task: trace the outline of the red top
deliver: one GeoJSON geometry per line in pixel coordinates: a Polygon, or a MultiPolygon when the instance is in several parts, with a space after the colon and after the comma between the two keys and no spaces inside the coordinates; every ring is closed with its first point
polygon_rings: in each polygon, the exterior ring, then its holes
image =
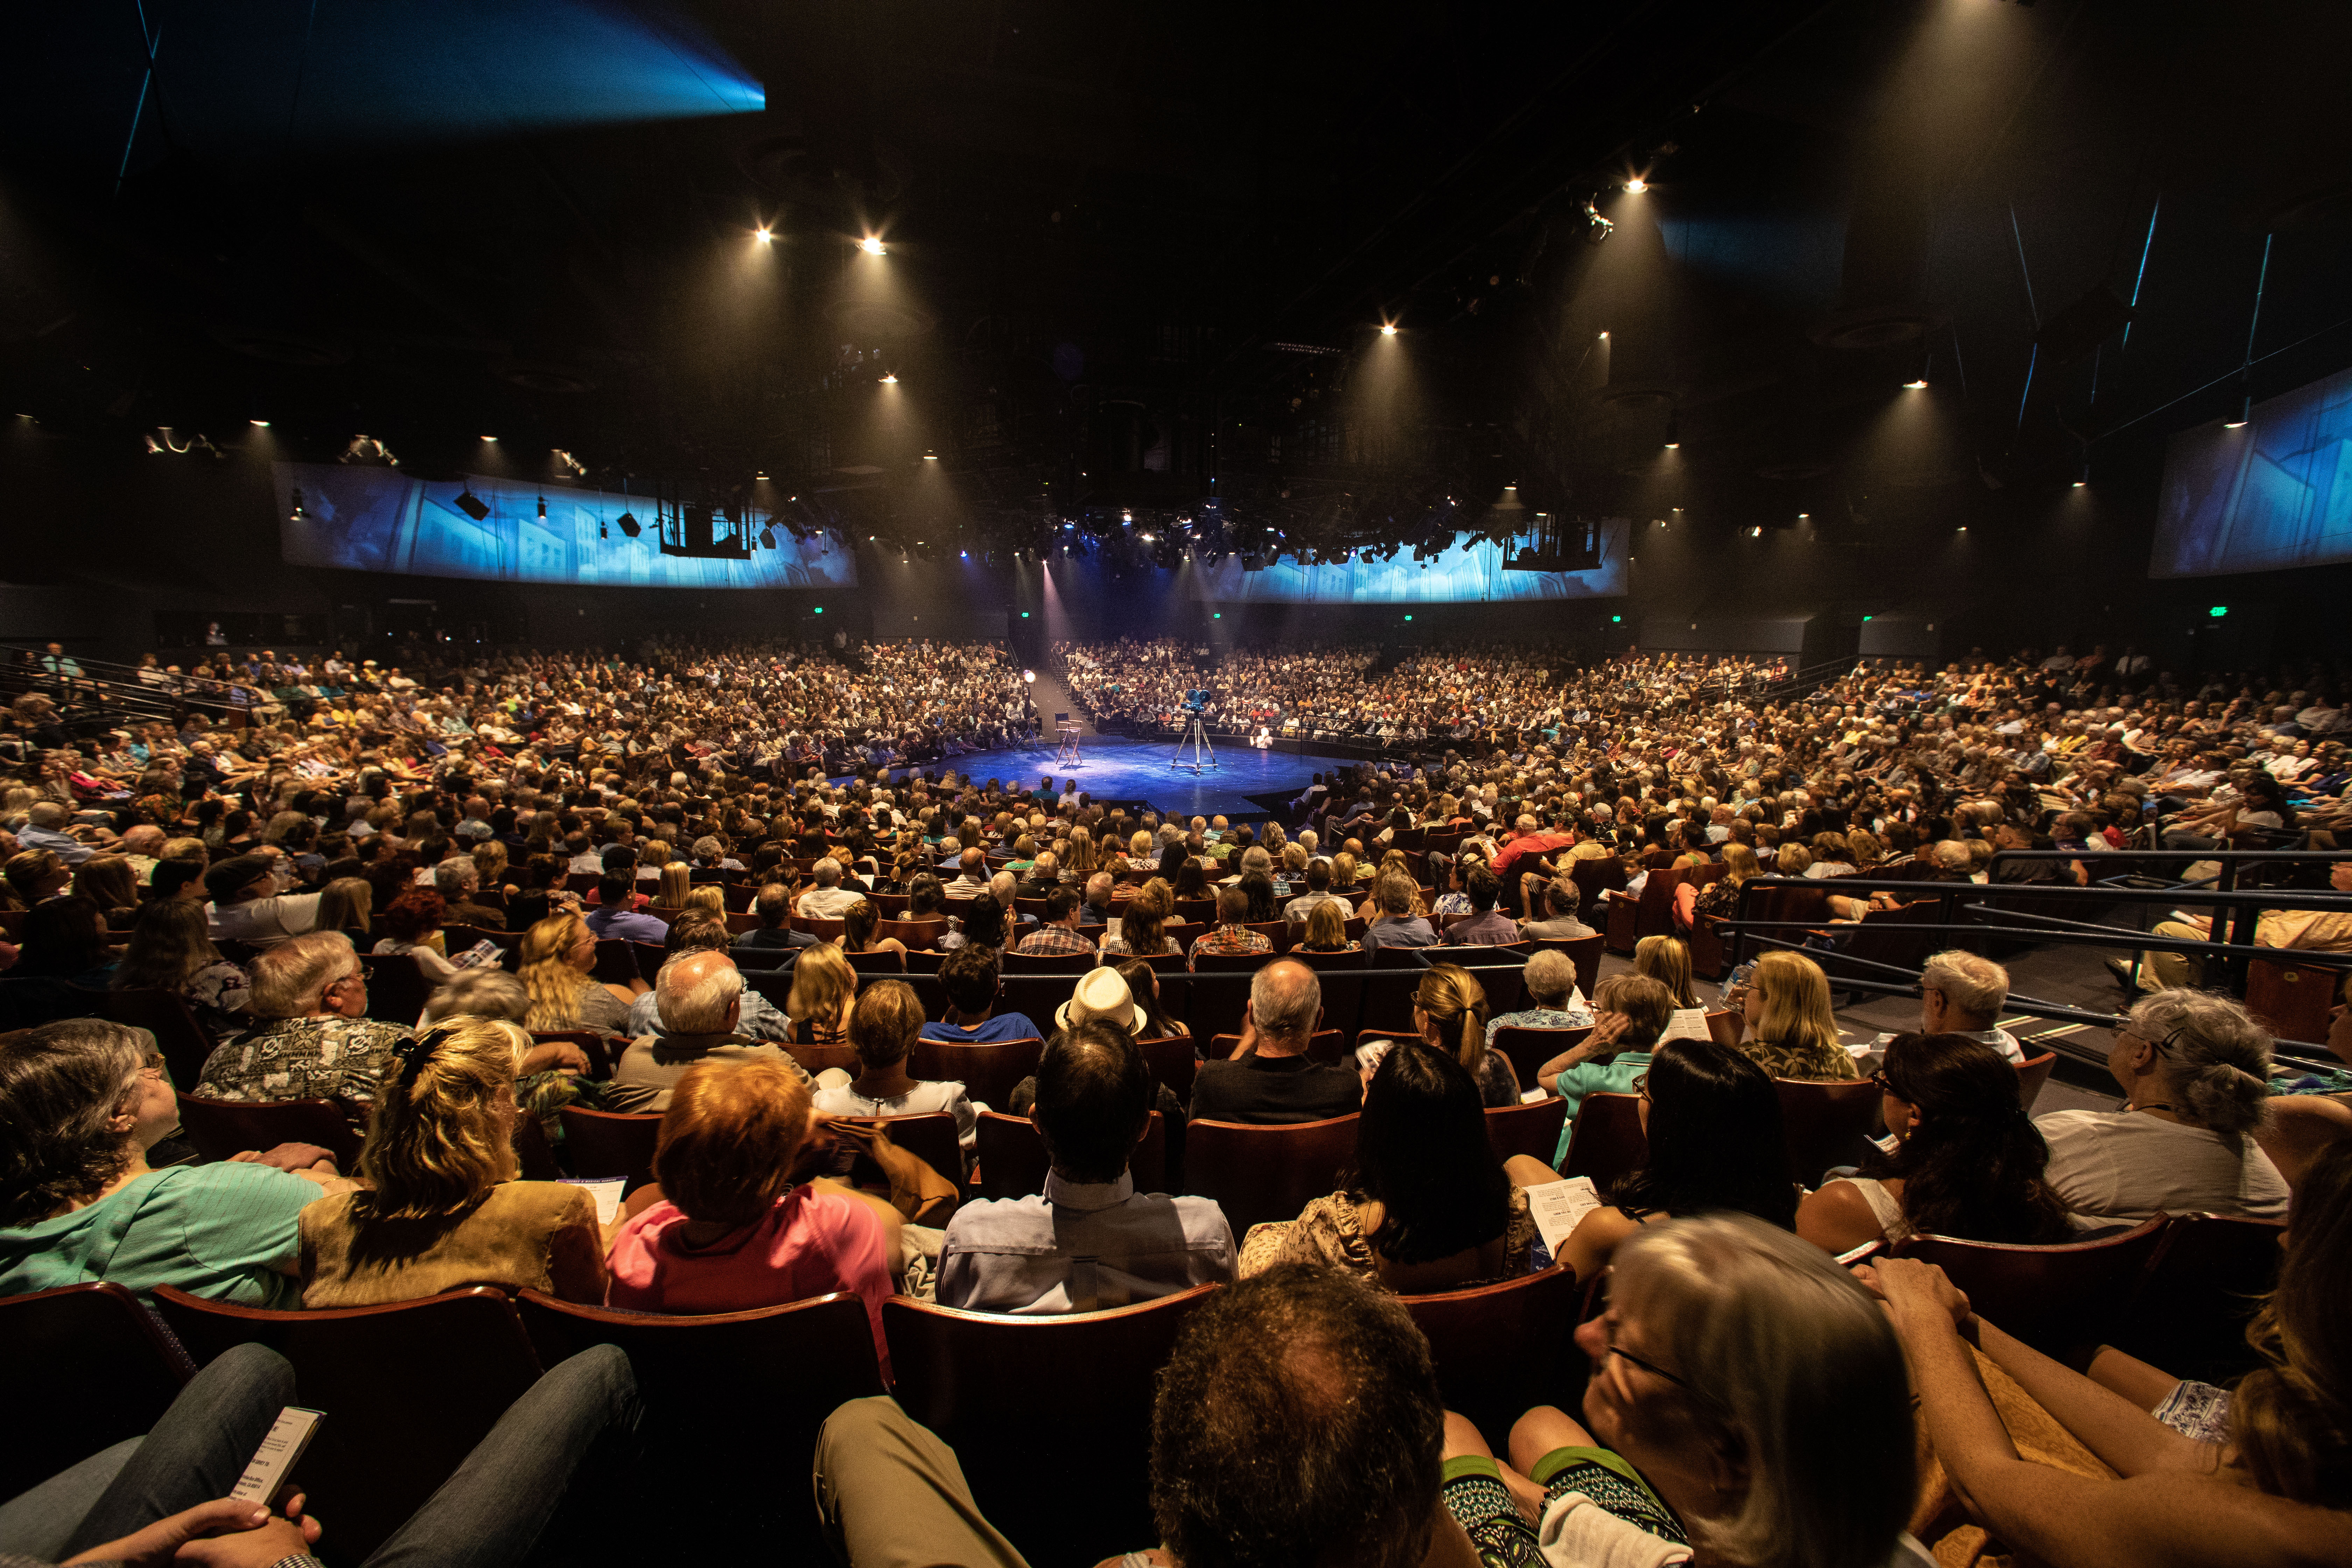
{"type": "Polygon", "coordinates": [[[839,1290],[856,1291],[865,1302],[884,1378],[890,1378],[890,1363],[881,1319],[881,1304],[892,1292],[882,1223],[866,1205],[846,1197],[799,1184],[782,1194],[761,1218],[707,1246],[690,1247],[683,1240],[687,1216],[669,1200],[656,1204],[625,1224],[612,1244],[607,1305],[624,1310],[677,1314],[706,1314],[745,1310],[800,1300],[839,1290]]]}

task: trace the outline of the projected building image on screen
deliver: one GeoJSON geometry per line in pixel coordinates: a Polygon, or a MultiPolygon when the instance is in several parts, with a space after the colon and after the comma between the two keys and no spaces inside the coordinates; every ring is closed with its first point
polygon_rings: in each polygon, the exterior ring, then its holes
{"type": "Polygon", "coordinates": [[[2168,450],[2150,575],[2158,578],[2257,572],[2352,561],[2352,370],[2253,405],[2248,422],[2235,428],[2211,424],[2173,437],[2168,450]]]}
{"type": "Polygon", "coordinates": [[[856,583],[854,554],[844,541],[826,534],[798,542],[759,512],[722,521],[691,510],[664,525],[651,499],[556,487],[541,489],[487,476],[429,481],[385,468],[279,463],[275,466],[283,558],[295,564],[410,574],[534,583],[711,588],[851,587],[856,583]]]}
{"type": "Polygon", "coordinates": [[[1204,601],[1355,604],[1564,600],[1615,596],[1626,594],[1628,521],[1613,518],[1599,525],[1598,565],[1582,571],[1541,571],[1513,568],[1505,548],[1485,541],[1458,541],[1433,561],[1418,562],[1406,551],[1389,560],[1305,564],[1286,557],[1253,572],[1242,556],[1230,556],[1192,573],[1194,597],[1204,601]]]}

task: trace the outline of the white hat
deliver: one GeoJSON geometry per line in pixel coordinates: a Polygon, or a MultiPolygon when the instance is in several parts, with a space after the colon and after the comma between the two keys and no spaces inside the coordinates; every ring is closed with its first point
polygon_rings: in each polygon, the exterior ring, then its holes
{"type": "Polygon", "coordinates": [[[1055,1011],[1056,1026],[1066,1030],[1097,1017],[1108,1021],[1136,1036],[1144,1023],[1126,980],[1116,969],[1104,964],[1088,971],[1079,978],[1071,999],[1055,1011]]]}

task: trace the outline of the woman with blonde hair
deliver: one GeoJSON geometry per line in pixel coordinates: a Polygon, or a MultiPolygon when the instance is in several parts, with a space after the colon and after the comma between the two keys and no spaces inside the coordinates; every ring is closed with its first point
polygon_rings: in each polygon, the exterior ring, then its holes
{"type": "Polygon", "coordinates": [[[1062,861],[1062,880],[1081,885],[1097,870],[1106,868],[1100,864],[1097,847],[1092,833],[1085,826],[1072,828],[1069,837],[1067,856],[1062,861]]]}
{"type": "Polygon", "coordinates": [[[791,1022],[788,1038],[796,1044],[838,1045],[846,1041],[849,1018],[857,995],[857,978],[839,946],[824,943],[802,950],[794,963],[785,1010],[791,1022]]]}
{"type": "Polygon", "coordinates": [[[372,921],[373,887],[364,878],[350,877],[329,881],[320,897],[313,930],[370,932],[372,921]]]}
{"type": "Polygon", "coordinates": [[[1801,1081],[1839,1081],[1860,1077],[1853,1057],[1844,1048],[1831,1005],[1828,982],[1822,970],[1812,960],[1784,949],[1766,953],[1759,962],[1740,1000],[1747,1034],[1740,1049],[1775,1078],[1801,1081]]]}
{"type": "Polygon", "coordinates": [[[702,884],[689,888],[683,907],[687,910],[701,910],[716,916],[723,921],[727,915],[723,888],[717,884],[702,884]]]}
{"type": "Polygon", "coordinates": [[[1521,1089],[1508,1058],[1486,1046],[1490,1005],[1482,984],[1469,970],[1454,963],[1434,963],[1421,980],[1412,1000],[1412,1017],[1421,1040],[1459,1063],[1475,1082],[1482,1103],[1488,1108],[1517,1104],[1521,1089]]]}
{"type": "Polygon", "coordinates": [[[1690,949],[1676,937],[1660,934],[1640,939],[1636,943],[1633,972],[1656,979],[1673,997],[1675,1008],[1696,1009],[1700,1006],[1693,987],[1690,949]]]}
{"type": "Polygon", "coordinates": [[[532,1047],[529,1034],[510,1022],[460,1016],[404,1039],[394,1047],[359,1162],[367,1190],[328,1197],[302,1211],[301,1276],[305,1308],[338,1308],[410,1300],[475,1285],[541,1289],[566,1300],[601,1304],[606,1285],[603,1239],[592,1195],[566,1183],[521,1181],[512,1139],[520,1113],[514,1092],[518,1065],[532,1047]]]}
{"type": "Polygon", "coordinates": [[[509,854],[506,845],[494,838],[478,843],[470,852],[477,868],[480,889],[511,898],[520,889],[505,880],[509,867],[509,854]]]}
{"type": "Polygon", "coordinates": [[[1327,899],[1313,905],[1308,911],[1300,948],[1307,952],[1332,953],[1361,951],[1361,943],[1347,936],[1342,905],[1339,900],[1327,899]]]}
{"type": "Polygon", "coordinates": [[[655,900],[656,907],[668,910],[680,910],[687,907],[692,888],[690,866],[687,862],[674,861],[662,866],[658,874],[658,890],[655,900]]]}
{"type": "Polygon", "coordinates": [[[597,939],[580,915],[565,910],[534,924],[523,934],[519,972],[532,1002],[526,1027],[543,1032],[593,1029],[611,1033],[625,1033],[629,1004],[635,994],[593,980],[597,939]]]}

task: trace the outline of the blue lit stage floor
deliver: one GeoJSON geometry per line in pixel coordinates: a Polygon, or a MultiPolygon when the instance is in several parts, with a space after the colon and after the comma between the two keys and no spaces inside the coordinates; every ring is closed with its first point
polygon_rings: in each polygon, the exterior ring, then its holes
{"type": "MultiPolygon", "coordinates": [[[[1345,759],[1219,745],[1214,752],[1220,767],[1204,766],[1197,779],[1189,767],[1171,767],[1174,741],[1137,742],[1115,737],[1088,737],[1082,744],[1080,766],[1070,770],[1055,764],[1055,745],[998,749],[953,758],[938,765],[984,781],[992,777],[1034,788],[1039,777],[1051,774],[1058,789],[1065,776],[1076,776],[1081,788],[1097,801],[1142,801],[1162,812],[1260,820],[1273,814],[1273,796],[1286,803],[1302,791],[1318,771],[1328,774],[1347,765],[1345,759]]],[[[1280,813],[1288,819],[1286,803],[1280,813]]]]}

